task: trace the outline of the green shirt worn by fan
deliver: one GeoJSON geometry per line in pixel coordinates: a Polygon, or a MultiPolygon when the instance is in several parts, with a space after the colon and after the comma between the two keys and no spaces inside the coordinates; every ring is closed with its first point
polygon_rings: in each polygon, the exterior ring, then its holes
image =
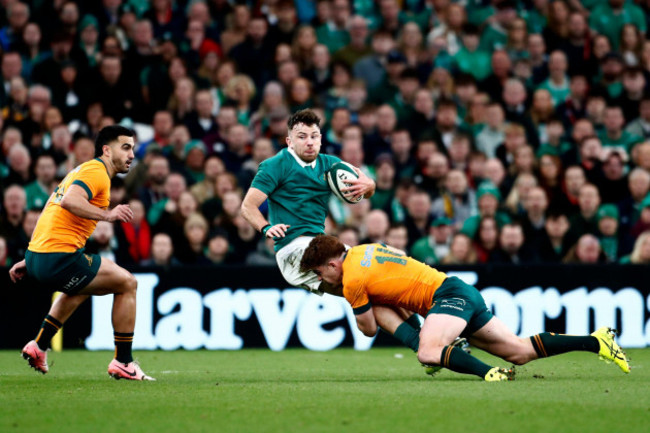
{"type": "Polygon", "coordinates": [[[329,155],[319,154],[315,161],[308,164],[301,160],[291,149],[285,148],[272,157],[262,162],[251,186],[258,189],[268,196],[269,216],[269,221],[271,225],[282,223],[290,226],[284,238],[276,238],[275,247],[276,252],[299,236],[324,234],[324,224],[328,211],[328,202],[331,192],[326,179],[325,174],[332,165],[341,160],[337,157],[329,155]]]}

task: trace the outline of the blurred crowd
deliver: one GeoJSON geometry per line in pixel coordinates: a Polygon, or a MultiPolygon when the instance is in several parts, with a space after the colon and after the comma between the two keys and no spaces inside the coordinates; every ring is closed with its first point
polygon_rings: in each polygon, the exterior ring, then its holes
{"type": "Polygon", "coordinates": [[[99,223],[86,248],[127,266],[172,266],[184,264],[275,264],[272,240],[262,238],[240,215],[240,204],[261,162],[284,147],[289,114],[310,107],[322,116],[322,152],[339,156],[377,180],[376,195],[353,206],[332,198],[325,230],[352,245],[362,242],[382,242],[405,250],[427,264],[528,263],[650,263],[650,42],[647,38],[650,1],[640,0],[257,0],[160,0],[32,1],[0,0],[0,109],[0,185],[2,196],[0,219],[0,267],[22,259],[42,207],[60,180],[74,167],[94,157],[93,139],[103,126],[118,123],[136,130],[136,159],[129,174],[112,180],[111,203],[128,203],[136,216],[130,223],[99,223]]]}

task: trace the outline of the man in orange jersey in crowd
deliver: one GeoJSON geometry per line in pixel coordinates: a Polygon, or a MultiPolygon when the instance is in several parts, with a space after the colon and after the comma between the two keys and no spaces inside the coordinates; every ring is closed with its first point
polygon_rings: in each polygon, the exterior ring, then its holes
{"type": "Polygon", "coordinates": [[[489,366],[452,344],[457,337],[464,336],[475,346],[519,366],[535,359],[573,351],[592,351],[607,361],[612,361],[628,374],[630,370],[626,357],[614,339],[615,331],[604,326],[588,336],[572,336],[549,333],[543,333],[527,338],[519,338],[489,310],[478,290],[455,277],[449,277],[444,273],[406,256],[401,252],[380,244],[366,244],[353,247],[346,251],[345,247],[336,237],[323,235],[312,239],[301,260],[302,271],[312,270],[324,281],[330,284],[327,293],[345,297],[354,310],[358,328],[368,337],[377,333],[377,325],[373,312],[373,305],[393,306],[416,312],[425,318],[419,337],[418,359],[426,366],[441,366],[460,373],[473,374],[491,382],[514,379],[514,370],[489,366]]]}
{"type": "Polygon", "coordinates": [[[28,342],[22,351],[22,355],[34,369],[44,374],[48,372],[47,355],[46,351],[50,340],[62,325],[89,296],[114,294],[112,318],[116,351],[115,357],[108,366],[108,374],[117,379],[123,378],[133,380],[155,380],[145,374],[133,360],[131,352],[136,314],[136,295],[137,281],[133,275],[113,262],[96,254],[85,254],[84,248],[98,221],[130,221],[134,214],[127,205],[119,205],[108,211],[111,180],[117,173],[127,173],[134,158],[134,131],[114,124],[104,128],[98,134],[95,145],[96,158],[80,165],[70,172],[58,186],[49,199],[38,221],[24,259],[13,266],[8,273],[14,282],[28,275],[52,290],[64,292],[54,303],[45,319],[35,340],[28,342]]]}

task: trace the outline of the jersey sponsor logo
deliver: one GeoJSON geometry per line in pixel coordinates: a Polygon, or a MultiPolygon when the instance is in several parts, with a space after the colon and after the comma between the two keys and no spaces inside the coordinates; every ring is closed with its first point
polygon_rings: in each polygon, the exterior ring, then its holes
{"type": "Polygon", "coordinates": [[[440,308],[449,308],[461,311],[465,311],[464,310],[466,306],[466,301],[461,298],[451,298],[449,299],[444,299],[440,301],[440,308]]]}
{"type": "Polygon", "coordinates": [[[360,263],[362,267],[370,267],[371,265],[372,256],[374,251],[374,246],[370,245],[368,245],[365,250],[363,259],[362,259],[361,263],[360,263]]]}
{"type": "Polygon", "coordinates": [[[84,275],[82,278],[76,277],[76,276],[71,278],[62,288],[66,291],[78,286],[82,282],[88,277],[84,275]]]}
{"type": "Polygon", "coordinates": [[[87,254],[84,254],[84,256],[86,259],[88,263],[88,266],[91,267],[93,262],[93,257],[87,254]]]}

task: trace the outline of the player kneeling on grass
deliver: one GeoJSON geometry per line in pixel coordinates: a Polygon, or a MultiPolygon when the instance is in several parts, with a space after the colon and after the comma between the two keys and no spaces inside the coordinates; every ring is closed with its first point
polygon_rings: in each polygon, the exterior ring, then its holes
{"type": "Polygon", "coordinates": [[[536,359],[574,351],[588,351],[596,353],[604,360],[614,362],[627,374],[630,370],[626,357],[614,340],[615,331],[604,326],[589,336],[572,336],[549,333],[544,333],[520,339],[490,312],[478,290],[455,277],[451,277],[397,251],[379,244],[363,244],[347,250],[336,237],[324,235],[313,238],[300,261],[302,270],[313,270],[321,279],[331,285],[330,294],[345,297],[354,310],[358,327],[366,336],[375,336],[377,326],[372,305],[394,306],[416,312],[426,317],[419,336],[418,360],[425,365],[444,367],[456,372],[476,375],[488,381],[514,380],[514,370],[495,367],[486,364],[452,344],[458,336],[467,336],[471,344],[516,365],[521,365],[536,359]]]}

